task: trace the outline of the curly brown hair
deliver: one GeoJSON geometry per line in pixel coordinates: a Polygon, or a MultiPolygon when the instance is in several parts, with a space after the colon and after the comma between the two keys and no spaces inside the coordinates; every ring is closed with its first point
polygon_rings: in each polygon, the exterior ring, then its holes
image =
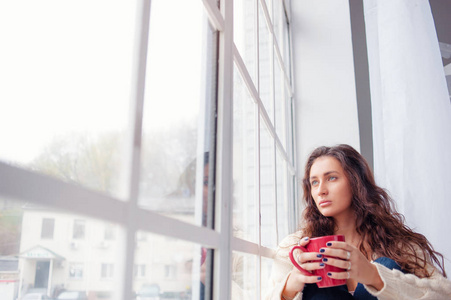
{"type": "Polygon", "coordinates": [[[353,197],[351,206],[356,214],[356,231],[361,235],[360,251],[368,258],[374,255],[378,257],[383,256],[390,258],[397,262],[405,272],[414,274],[421,278],[431,276],[433,271],[427,267],[428,263],[438,266],[442,274],[446,277],[443,255],[435,251],[430,243],[424,235],[415,232],[406,225],[404,216],[396,211],[394,202],[385,190],[376,185],[371,169],[362,155],[349,145],[342,144],[332,147],[323,146],[315,149],[307,160],[303,182],[304,199],[306,204],[303,214],[303,223],[300,228],[304,236],[315,237],[335,234],[336,226],[333,217],[326,217],[321,214],[316,205],[311,193],[311,186],[309,178],[311,168],[316,159],[323,156],[329,156],[338,160],[343,168],[351,186],[353,197]]]}

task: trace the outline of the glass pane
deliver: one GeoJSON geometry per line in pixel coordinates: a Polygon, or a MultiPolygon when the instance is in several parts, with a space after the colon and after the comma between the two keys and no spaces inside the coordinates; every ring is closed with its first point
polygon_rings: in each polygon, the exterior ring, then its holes
{"type": "Polygon", "coordinates": [[[282,37],[283,25],[284,15],[283,0],[274,0],[272,1],[273,5],[273,11],[274,15],[273,19],[273,23],[275,38],[278,44],[279,48],[281,48],[282,41],[283,41],[281,37],[282,37]]]}
{"type": "Polygon", "coordinates": [[[273,260],[262,256],[261,261],[261,283],[262,281],[261,288],[261,293],[263,297],[268,291],[266,288],[268,283],[270,279],[271,272],[273,265],[273,260]]]}
{"type": "Polygon", "coordinates": [[[278,239],[277,244],[279,244],[281,240],[289,234],[289,218],[291,211],[288,207],[289,200],[292,200],[288,193],[287,164],[278,151],[277,152],[276,160],[277,174],[276,178],[277,190],[277,219],[278,239]]]}
{"type": "Polygon", "coordinates": [[[54,176],[65,181],[75,182],[90,188],[120,196],[120,186],[121,162],[125,161],[121,145],[126,130],[130,96],[131,61],[135,24],[136,2],[109,1],[105,0],[91,1],[24,0],[20,1],[0,1],[0,39],[2,43],[0,50],[0,139],[2,143],[0,150],[0,160],[54,176]]]}
{"type": "Polygon", "coordinates": [[[211,282],[210,282],[212,266],[213,250],[202,247],[193,243],[141,231],[136,234],[136,244],[133,288],[138,300],[139,299],[210,299],[208,295],[211,291],[211,282]]]}
{"type": "Polygon", "coordinates": [[[271,20],[271,24],[272,23],[274,22],[273,17],[273,2],[276,0],[259,0],[265,3],[271,20]]]}
{"type": "Polygon", "coordinates": [[[294,118],[294,107],[292,104],[290,95],[286,95],[286,102],[288,107],[287,110],[287,153],[289,160],[290,164],[293,165],[294,163],[294,132],[295,121],[294,118]]]}
{"type": "Polygon", "coordinates": [[[258,299],[257,290],[259,277],[257,268],[258,260],[257,256],[234,251],[232,254],[232,294],[231,299],[258,299]]]}
{"type": "Polygon", "coordinates": [[[256,9],[258,0],[234,0],[234,42],[240,54],[253,81],[255,86],[257,86],[256,73],[256,59],[257,55],[256,38],[256,15],[257,17],[256,9]]]}
{"type": "Polygon", "coordinates": [[[6,300],[13,300],[32,292],[38,292],[56,298],[64,290],[69,293],[85,295],[92,299],[119,299],[119,292],[122,282],[120,281],[123,270],[122,262],[124,254],[122,247],[125,243],[124,232],[121,226],[80,215],[76,215],[58,210],[29,203],[20,202],[5,198],[0,198],[0,262],[2,266],[8,265],[8,278],[1,277],[16,283],[7,286],[1,290],[12,297],[1,297],[6,300]],[[87,230],[83,240],[72,235],[76,231],[80,223],[87,230]],[[114,233],[115,238],[109,239],[104,238],[106,228],[114,233]],[[51,237],[41,235],[44,231],[53,233],[51,237]]]}
{"type": "Polygon", "coordinates": [[[261,212],[261,244],[269,248],[275,248],[277,245],[277,234],[276,211],[276,201],[275,178],[276,174],[275,165],[274,140],[270,135],[265,123],[261,119],[260,128],[260,170],[261,212]]]}
{"type": "Polygon", "coordinates": [[[451,13],[451,8],[448,1],[429,1],[437,35],[441,57],[442,64],[444,69],[444,73],[447,85],[448,93],[450,101],[451,103],[451,37],[449,28],[451,27],[451,21],[449,17],[450,11],[451,13]]]}
{"type": "Polygon", "coordinates": [[[174,1],[156,0],[152,2],[149,40],[147,74],[143,127],[139,205],[144,208],[192,223],[206,226],[208,221],[207,212],[212,209],[212,205],[207,205],[208,201],[212,201],[212,186],[213,180],[209,180],[215,172],[209,172],[214,164],[208,164],[213,161],[212,153],[214,142],[215,123],[214,114],[215,109],[216,65],[215,53],[216,33],[212,29],[204,12],[202,2],[179,0],[174,1]]]}
{"type": "Polygon", "coordinates": [[[236,68],[234,68],[234,74],[233,133],[233,195],[234,199],[233,210],[233,221],[234,235],[241,238],[254,242],[258,242],[258,222],[258,207],[256,204],[256,194],[257,184],[256,177],[257,173],[256,164],[256,111],[257,107],[250,96],[248,90],[236,68]]]}
{"type": "Polygon", "coordinates": [[[275,94],[275,112],[276,116],[275,129],[279,139],[283,146],[286,151],[287,144],[286,135],[287,122],[287,118],[286,114],[287,112],[286,108],[285,85],[284,75],[280,67],[278,60],[275,60],[274,65],[274,73],[275,77],[274,80],[275,84],[274,88],[275,94]]]}
{"type": "Polygon", "coordinates": [[[274,116],[272,88],[273,87],[272,64],[272,41],[271,37],[261,5],[258,5],[259,9],[259,95],[272,123],[274,123],[274,116]]]}
{"type": "Polygon", "coordinates": [[[283,57],[284,64],[288,79],[290,80],[290,85],[291,83],[291,57],[290,38],[288,25],[288,22],[287,18],[285,14],[283,14],[283,18],[284,22],[282,23],[283,27],[283,29],[282,33],[283,39],[279,43],[280,50],[283,57]]]}

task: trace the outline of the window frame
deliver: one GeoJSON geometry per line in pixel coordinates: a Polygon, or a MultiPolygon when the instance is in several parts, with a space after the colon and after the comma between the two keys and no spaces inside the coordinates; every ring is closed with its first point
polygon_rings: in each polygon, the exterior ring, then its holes
{"type": "MultiPolygon", "coordinates": [[[[195,243],[216,250],[213,277],[213,299],[231,299],[231,266],[232,252],[237,251],[257,256],[260,270],[261,257],[272,258],[275,250],[233,236],[232,229],[233,166],[233,134],[232,130],[233,110],[233,72],[236,65],[258,109],[258,113],[265,123],[273,139],[275,151],[279,152],[287,164],[292,183],[290,205],[296,208],[297,191],[296,184],[298,180],[295,155],[295,136],[286,135],[293,147],[287,149],[280,140],[259,95],[258,88],[252,80],[240,55],[233,41],[233,1],[220,1],[218,8],[216,0],[202,0],[212,26],[218,31],[219,37],[218,56],[216,159],[215,230],[190,224],[138,207],[141,139],[148,40],[151,0],[141,0],[138,5],[137,26],[133,57],[132,86],[132,112],[129,122],[129,129],[127,145],[128,160],[125,169],[128,173],[126,177],[127,194],[125,200],[93,191],[85,187],[66,182],[41,174],[0,162],[0,195],[11,198],[51,207],[121,225],[126,229],[124,261],[118,265],[116,272],[123,273],[122,294],[118,295],[118,299],[131,299],[133,295],[133,288],[135,252],[135,234],[140,230],[160,235],[195,243]]],[[[290,99],[287,103],[290,107],[294,122],[294,106],[291,82],[292,74],[282,63],[281,68],[284,73],[285,82],[290,99]]],[[[264,12],[264,17],[269,26],[271,37],[275,35],[271,22],[271,13],[266,0],[255,0],[264,12]]],[[[282,53],[278,45],[273,39],[271,63],[279,63],[283,62],[282,53]]],[[[282,2],[289,22],[289,0],[273,0],[282,2]]],[[[291,221],[290,226],[294,229],[296,217],[294,211],[291,216],[287,216],[291,221]]],[[[258,294],[264,284],[259,280],[258,294]]]]}

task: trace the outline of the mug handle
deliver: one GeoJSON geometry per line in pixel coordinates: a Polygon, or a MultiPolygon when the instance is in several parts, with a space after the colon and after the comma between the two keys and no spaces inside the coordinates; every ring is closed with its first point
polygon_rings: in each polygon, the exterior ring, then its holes
{"type": "Polygon", "coordinates": [[[298,246],[295,246],[290,250],[289,255],[291,261],[295,267],[301,271],[304,275],[308,276],[312,276],[312,273],[311,273],[307,271],[301,267],[293,256],[293,254],[294,250],[298,249],[302,251],[303,252],[308,252],[307,249],[301,246],[297,245],[298,246]]]}

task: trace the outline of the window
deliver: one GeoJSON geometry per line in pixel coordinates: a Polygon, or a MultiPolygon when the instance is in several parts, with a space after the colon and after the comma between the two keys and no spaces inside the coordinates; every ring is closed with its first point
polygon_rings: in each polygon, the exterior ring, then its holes
{"type": "Polygon", "coordinates": [[[167,279],[172,279],[176,277],[176,270],[177,272],[176,266],[172,265],[165,265],[164,268],[165,272],[164,273],[164,277],[167,279]]]}
{"type": "MultiPolygon", "coordinates": [[[[233,1],[161,0],[126,2],[101,0],[92,2],[46,0],[39,2],[25,0],[20,3],[0,3],[0,35],[5,46],[0,48],[0,81],[5,88],[0,89],[0,179],[0,211],[16,212],[21,229],[14,232],[19,254],[38,245],[47,249],[62,261],[51,265],[51,289],[63,283],[66,289],[109,295],[115,299],[129,299],[152,288],[178,299],[234,299],[237,292],[247,299],[260,299],[271,268],[273,249],[284,235],[293,230],[295,221],[296,173],[294,150],[289,35],[289,10],[285,0],[237,0],[233,1]]],[[[34,265],[21,256],[21,284],[36,273],[34,265]]]]}
{"type": "Polygon", "coordinates": [[[83,264],[81,263],[71,263],[69,267],[69,278],[72,279],[83,279],[83,264]]]}
{"type": "Polygon", "coordinates": [[[109,225],[105,226],[104,237],[105,240],[114,240],[115,238],[115,233],[114,226],[111,225],[111,224],[107,224],[109,225]]]}
{"type": "Polygon", "coordinates": [[[443,67],[448,90],[448,94],[451,102],[451,36],[449,30],[450,22],[448,16],[451,11],[451,8],[448,3],[444,2],[436,1],[429,1],[431,7],[431,11],[433,15],[440,50],[441,54],[443,67]]]}
{"type": "Polygon", "coordinates": [[[297,182],[294,162],[292,133],[293,122],[290,71],[289,26],[288,11],[284,1],[262,1],[242,0],[234,2],[234,33],[233,104],[233,229],[232,260],[241,262],[241,268],[232,269],[232,277],[242,288],[242,293],[248,298],[259,299],[263,296],[265,283],[269,278],[272,262],[273,249],[278,245],[282,238],[295,229],[295,188],[292,182],[297,182]],[[249,245],[257,245],[261,248],[253,248],[249,245]]]}
{"type": "Polygon", "coordinates": [[[146,276],[146,265],[142,264],[138,265],[135,265],[134,272],[134,277],[137,278],[145,278],[146,276]]]}
{"type": "Polygon", "coordinates": [[[102,263],[101,266],[101,278],[104,279],[109,279],[113,278],[114,265],[112,264],[106,263],[102,263]]]}
{"type": "Polygon", "coordinates": [[[85,237],[85,220],[74,220],[73,231],[73,239],[84,239],[85,237]]]}
{"type": "Polygon", "coordinates": [[[53,219],[46,218],[42,220],[41,238],[44,239],[53,239],[54,233],[55,220],[53,219]]]}

